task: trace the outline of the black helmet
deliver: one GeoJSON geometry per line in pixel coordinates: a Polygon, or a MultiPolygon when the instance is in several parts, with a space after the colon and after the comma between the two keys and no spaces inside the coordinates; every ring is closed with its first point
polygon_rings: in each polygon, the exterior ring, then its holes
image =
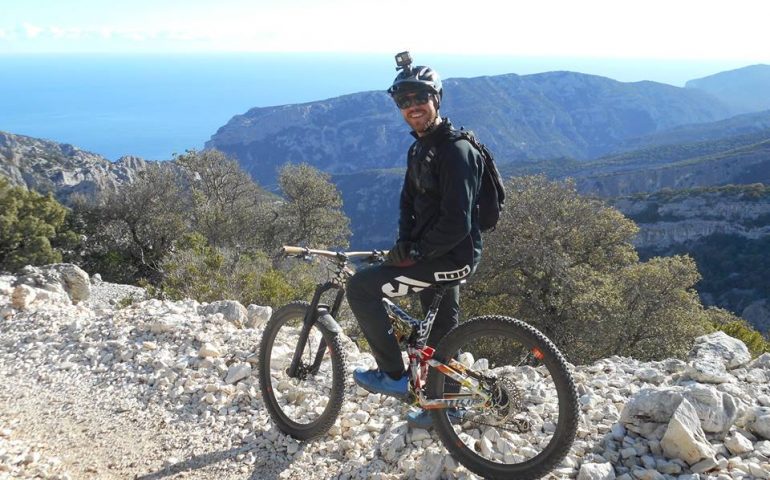
{"type": "Polygon", "coordinates": [[[443,88],[439,74],[434,70],[427,66],[411,66],[411,58],[408,52],[403,52],[396,55],[397,67],[401,71],[394,80],[392,85],[387,91],[391,96],[405,92],[423,90],[427,90],[436,95],[441,99],[443,92],[443,88]]]}

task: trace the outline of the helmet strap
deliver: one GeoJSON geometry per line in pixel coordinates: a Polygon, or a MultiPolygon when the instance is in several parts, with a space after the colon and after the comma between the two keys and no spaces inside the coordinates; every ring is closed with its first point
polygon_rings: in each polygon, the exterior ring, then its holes
{"type": "Polygon", "coordinates": [[[437,112],[437,117],[438,115],[438,111],[440,107],[440,99],[438,95],[437,94],[433,94],[432,96],[433,98],[434,106],[437,112]]]}

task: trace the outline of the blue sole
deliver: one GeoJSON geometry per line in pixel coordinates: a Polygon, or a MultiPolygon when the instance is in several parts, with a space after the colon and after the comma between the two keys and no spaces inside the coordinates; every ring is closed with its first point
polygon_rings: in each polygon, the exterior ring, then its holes
{"type": "Polygon", "coordinates": [[[354,382],[360,387],[366,390],[371,393],[374,393],[393,397],[399,399],[404,400],[409,397],[408,391],[406,394],[396,394],[396,393],[379,390],[363,384],[359,382],[357,378],[354,377],[354,382]]]}

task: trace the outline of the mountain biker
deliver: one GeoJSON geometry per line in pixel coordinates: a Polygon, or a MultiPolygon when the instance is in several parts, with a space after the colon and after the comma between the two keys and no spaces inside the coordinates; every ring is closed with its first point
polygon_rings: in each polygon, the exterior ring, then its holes
{"type": "MultiPolygon", "coordinates": [[[[418,292],[423,310],[427,312],[435,291],[428,287],[433,283],[464,278],[474,272],[480,259],[482,244],[476,205],[482,176],[483,160],[479,152],[466,141],[450,141],[457,134],[449,119],[438,114],[444,91],[438,72],[427,66],[412,66],[408,51],[396,56],[400,71],[388,91],[399,109],[415,140],[408,151],[406,172],[400,198],[400,212],[397,241],[390,250],[383,264],[359,271],[349,281],[347,287],[348,302],[372,350],[378,368],[373,370],[357,369],[354,373],[354,381],[367,391],[403,398],[408,395],[408,380],[400,350],[381,300],[383,296],[396,297],[418,292]]],[[[459,286],[454,286],[447,291],[440,305],[427,343],[434,346],[459,322],[459,286]]],[[[411,427],[430,428],[432,420],[427,411],[420,410],[407,414],[407,421],[411,427]]]]}

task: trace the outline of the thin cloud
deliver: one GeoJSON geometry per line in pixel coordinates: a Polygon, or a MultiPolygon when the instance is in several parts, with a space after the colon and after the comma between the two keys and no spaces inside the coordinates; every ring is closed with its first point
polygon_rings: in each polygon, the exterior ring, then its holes
{"type": "Polygon", "coordinates": [[[38,37],[42,33],[43,33],[45,29],[29,23],[23,23],[22,27],[27,38],[33,39],[38,37]]]}
{"type": "Polygon", "coordinates": [[[49,28],[49,31],[54,38],[59,40],[66,39],[78,39],[84,36],[84,31],[80,28],[65,28],[54,26],[49,28]]]}

